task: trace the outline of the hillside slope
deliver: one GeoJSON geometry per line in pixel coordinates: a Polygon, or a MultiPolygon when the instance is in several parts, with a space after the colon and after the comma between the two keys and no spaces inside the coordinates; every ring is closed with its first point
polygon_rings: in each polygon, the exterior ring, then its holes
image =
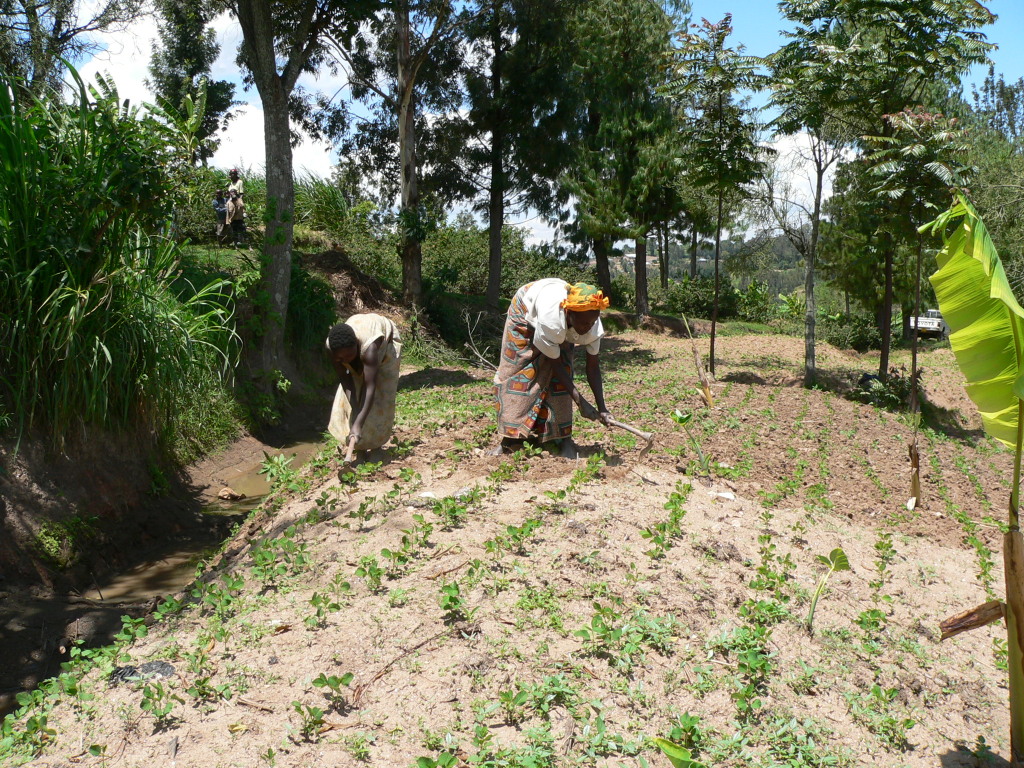
{"type": "MultiPolygon", "coordinates": [[[[159,681],[114,683],[106,660],[69,693],[36,696],[48,717],[41,732],[22,712],[10,742],[26,752],[42,745],[41,763],[204,766],[423,765],[668,765],[646,738],[670,735],[714,766],[977,765],[991,749],[1006,754],[1008,723],[1001,625],[938,643],[938,621],[1001,591],[997,514],[1008,492],[1010,458],[954,410],[965,406],[948,349],[925,354],[925,382],[950,426],[921,434],[924,498],[913,512],[906,510],[908,425],[892,414],[796,385],[801,342],[783,337],[722,337],[715,408],[701,408],[688,341],[634,332],[610,339],[603,359],[609,403],[616,417],[658,432],[655,450],[639,461],[635,438],[588,424],[577,431],[584,458],[574,463],[547,455],[484,456],[494,436],[488,377],[459,370],[410,371],[402,378],[396,448],[384,465],[340,475],[330,456],[313,463],[305,479],[281,475],[277,492],[234,537],[191,592],[197,600],[153,623],[147,635],[126,643],[120,665],[167,660],[174,673],[159,681]],[[853,569],[833,574],[809,632],[804,625],[824,554],[842,546],[853,569]],[[674,407],[692,411],[700,453],[668,416],[674,407]]],[[[819,362],[835,381],[852,379],[873,362],[825,348],[819,362]]]]}

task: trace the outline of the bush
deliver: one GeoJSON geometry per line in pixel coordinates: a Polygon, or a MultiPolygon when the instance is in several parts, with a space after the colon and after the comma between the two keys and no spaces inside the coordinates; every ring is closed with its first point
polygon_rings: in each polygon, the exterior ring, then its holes
{"type": "MultiPolygon", "coordinates": [[[[636,302],[635,289],[635,277],[624,274],[618,274],[612,279],[611,294],[610,299],[615,308],[627,312],[631,312],[635,311],[636,302]]],[[[658,306],[651,296],[651,306],[658,306]]]]}
{"type": "Polygon", "coordinates": [[[740,318],[746,321],[758,323],[769,323],[777,314],[777,300],[769,290],[767,283],[755,280],[751,282],[746,291],[739,295],[738,304],[738,313],[740,318]]]}
{"type": "Polygon", "coordinates": [[[162,168],[173,161],[173,137],[167,128],[122,106],[114,88],[103,80],[91,94],[80,81],[71,104],[43,99],[25,107],[12,98],[18,84],[0,77],[0,156],[18,161],[0,164],[0,400],[9,403],[18,420],[16,431],[45,427],[56,444],[83,424],[115,429],[139,428],[162,435],[182,397],[202,396],[189,389],[199,377],[219,382],[230,375],[235,339],[224,281],[175,289],[173,283],[179,264],[177,245],[151,233],[167,222],[172,196],[171,181],[162,168]]]}
{"type": "Polygon", "coordinates": [[[822,316],[817,324],[822,340],[838,348],[845,349],[853,349],[860,352],[881,348],[881,337],[873,319],[863,315],[855,315],[847,316],[842,314],[822,316]]]}
{"type": "MultiPolygon", "coordinates": [[[[876,376],[867,374],[861,377],[856,389],[850,393],[850,399],[894,411],[908,409],[913,385],[913,378],[904,368],[898,369],[892,366],[889,370],[887,381],[883,382],[876,376]]],[[[920,370],[917,377],[920,378],[920,370]]]]}
{"type": "Polygon", "coordinates": [[[286,336],[293,349],[304,352],[318,351],[322,348],[329,329],[336,321],[335,302],[331,285],[322,278],[308,271],[293,260],[291,274],[286,329],[286,336]]]}
{"type": "MultiPolygon", "coordinates": [[[[684,277],[681,281],[670,280],[663,305],[656,308],[670,314],[707,319],[711,317],[713,311],[715,282],[713,277],[699,276],[695,278],[684,277]]],[[[729,280],[725,277],[720,282],[718,319],[725,319],[736,316],[739,296],[729,280]]]]}

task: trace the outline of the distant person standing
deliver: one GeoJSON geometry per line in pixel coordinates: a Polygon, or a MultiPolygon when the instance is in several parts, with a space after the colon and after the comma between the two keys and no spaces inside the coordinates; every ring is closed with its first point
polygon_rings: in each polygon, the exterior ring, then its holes
{"type": "Polygon", "coordinates": [[[212,202],[212,206],[215,212],[217,218],[216,231],[216,237],[219,244],[223,244],[227,225],[227,200],[222,189],[218,189],[212,202]]]}
{"type": "Polygon", "coordinates": [[[235,168],[231,168],[228,174],[230,182],[228,186],[228,191],[229,195],[233,192],[237,193],[239,197],[244,197],[244,181],[240,176],[238,170],[235,168]]]}
{"type": "Polygon", "coordinates": [[[229,191],[229,196],[226,208],[227,210],[226,221],[230,223],[235,247],[241,247],[245,245],[246,237],[246,230],[244,218],[245,207],[241,195],[236,191],[229,191]]]}

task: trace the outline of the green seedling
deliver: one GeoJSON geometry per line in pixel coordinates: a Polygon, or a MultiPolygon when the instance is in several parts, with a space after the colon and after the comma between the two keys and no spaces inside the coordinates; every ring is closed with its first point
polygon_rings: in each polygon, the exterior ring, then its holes
{"type": "Polygon", "coordinates": [[[186,691],[190,696],[199,701],[216,701],[220,699],[230,700],[232,693],[231,688],[229,684],[212,685],[211,681],[211,677],[198,677],[186,691]]]}
{"type": "Polygon", "coordinates": [[[343,689],[347,688],[351,683],[354,678],[354,673],[345,673],[340,676],[327,676],[322,672],[317,678],[312,681],[312,685],[319,688],[325,688],[325,695],[333,706],[338,709],[345,707],[345,693],[343,689]]]}
{"type": "Polygon", "coordinates": [[[444,623],[452,623],[471,620],[475,614],[477,609],[467,609],[467,603],[461,592],[458,581],[441,585],[439,601],[440,606],[444,612],[444,623]]]}
{"type": "Polygon", "coordinates": [[[315,592],[310,599],[310,604],[314,610],[314,615],[304,618],[304,624],[310,629],[316,629],[325,627],[327,623],[327,615],[340,610],[341,606],[338,602],[332,601],[325,595],[315,592]]]}
{"type": "Polygon", "coordinates": [[[385,574],[384,569],[380,568],[377,558],[371,555],[360,558],[358,567],[355,572],[356,576],[365,580],[368,586],[372,592],[380,592],[382,589],[382,579],[385,574]]]}
{"type": "Polygon", "coordinates": [[[693,759],[690,750],[666,739],[658,738],[654,738],[653,741],[667,758],[673,768],[705,768],[704,764],[693,759]]]}
{"type": "Polygon", "coordinates": [[[300,732],[304,738],[310,741],[316,741],[318,738],[325,724],[324,715],[324,710],[318,707],[309,706],[297,701],[292,701],[292,707],[300,717],[300,732]]]}
{"type": "Polygon", "coordinates": [[[144,685],[142,691],[142,701],[140,705],[142,710],[150,713],[161,727],[165,726],[170,721],[175,702],[184,703],[181,698],[157,681],[153,681],[144,685]]]}
{"type": "Polygon", "coordinates": [[[458,758],[453,754],[446,752],[441,752],[435,757],[423,756],[416,759],[416,768],[455,768],[459,763],[458,758]]]}
{"type": "Polygon", "coordinates": [[[806,625],[809,632],[813,632],[813,619],[818,601],[825,589],[826,583],[833,572],[850,570],[850,563],[844,551],[840,548],[834,548],[828,556],[819,555],[815,558],[827,568],[819,580],[812,598],[808,615],[806,621],[806,625]]]}
{"type": "Polygon", "coordinates": [[[673,421],[683,427],[691,446],[698,457],[694,468],[698,469],[701,475],[706,476],[711,476],[711,472],[712,462],[709,456],[704,453],[699,441],[694,436],[690,429],[690,426],[693,420],[693,412],[684,413],[676,408],[671,415],[673,421]]]}

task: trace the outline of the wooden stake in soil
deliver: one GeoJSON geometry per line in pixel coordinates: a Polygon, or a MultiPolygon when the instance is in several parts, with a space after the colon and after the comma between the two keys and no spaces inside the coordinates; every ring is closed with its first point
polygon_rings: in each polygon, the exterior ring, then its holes
{"type": "Polygon", "coordinates": [[[1018,529],[1007,532],[1004,536],[1004,564],[1007,595],[1006,608],[1006,619],[1008,635],[1009,697],[1010,701],[1011,761],[1014,766],[1024,765],[1024,649],[1021,645],[1024,640],[1024,534],[1018,529]]]}

